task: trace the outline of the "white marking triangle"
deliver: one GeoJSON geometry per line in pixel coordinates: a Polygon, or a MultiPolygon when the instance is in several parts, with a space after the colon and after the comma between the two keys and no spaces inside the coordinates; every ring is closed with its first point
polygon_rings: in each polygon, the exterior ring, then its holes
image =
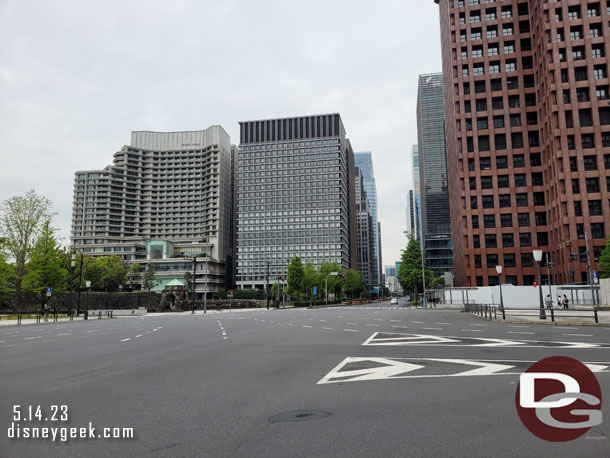
{"type": "Polygon", "coordinates": [[[496,363],[483,362],[459,359],[443,359],[431,358],[427,360],[459,364],[477,366],[477,369],[451,374],[451,376],[471,376],[490,375],[516,367],[514,365],[494,364],[496,363]]]}
{"type": "Polygon", "coordinates": [[[317,384],[337,382],[377,380],[386,379],[422,368],[423,366],[385,358],[348,357],[318,382],[317,384]],[[340,371],[346,364],[367,361],[383,364],[383,366],[352,370],[340,371]]]}

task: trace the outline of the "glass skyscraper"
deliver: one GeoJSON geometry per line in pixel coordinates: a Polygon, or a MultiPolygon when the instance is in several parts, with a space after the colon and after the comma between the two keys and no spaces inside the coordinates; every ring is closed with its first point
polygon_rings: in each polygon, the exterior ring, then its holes
{"type": "Polygon", "coordinates": [[[378,285],[382,277],[381,266],[381,244],[379,230],[377,210],[377,198],[375,177],[373,171],[372,156],[372,152],[359,152],[354,153],[355,161],[355,166],[359,168],[362,174],[363,186],[369,203],[372,222],[371,226],[372,250],[370,258],[370,271],[371,285],[378,285]]]}
{"type": "Polygon", "coordinates": [[[418,152],[421,201],[421,238],[423,242],[426,264],[434,272],[435,276],[441,276],[446,272],[453,272],[453,261],[447,166],[445,146],[445,123],[443,77],[442,73],[421,75],[419,76],[417,107],[418,141],[418,152]]]}

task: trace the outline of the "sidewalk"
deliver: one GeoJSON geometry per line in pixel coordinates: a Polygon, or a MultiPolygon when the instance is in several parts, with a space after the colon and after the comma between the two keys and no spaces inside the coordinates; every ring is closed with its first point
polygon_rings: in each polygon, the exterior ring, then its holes
{"type": "MultiPolygon", "coordinates": [[[[539,319],[539,309],[530,309],[519,311],[511,309],[510,314],[506,312],[506,320],[503,320],[499,308],[496,312],[496,319],[491,320],[502,323],[538,324],[547,325],[574,326],[606,326],[610,325],[610,311],[598,311],[598,323],[596,323],[592,309],[584,310],[553,310],[554,316],[554,322],[552,319],[550,310],[545,309],[546,319],[539,319]]],[[[483,316],[483,319],[490,320],[490,319],[483,316]]],[[[474,314],[476,317],[481,315],[474,314]]]]}

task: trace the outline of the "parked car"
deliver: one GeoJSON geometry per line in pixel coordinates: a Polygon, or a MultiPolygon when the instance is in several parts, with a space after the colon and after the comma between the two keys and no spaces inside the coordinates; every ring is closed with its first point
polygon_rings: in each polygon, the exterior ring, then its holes
{"type": "Polygon", "coordinates": [[[398,302],[398,298],[392,298],[391,300],[391,304],[393,305],[396,304],[397,306],[398,302]]]}

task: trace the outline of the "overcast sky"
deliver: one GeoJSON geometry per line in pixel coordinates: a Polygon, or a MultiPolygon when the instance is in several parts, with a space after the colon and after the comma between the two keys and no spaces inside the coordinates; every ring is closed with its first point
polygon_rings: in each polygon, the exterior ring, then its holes
{"type": "Polygon", "coordinates": [[[416,115],[417,75],[441,71],[438,8],[432,0],[311,0],[121,1],[51,0],[0,0],[0,201],[32,188],[54,201],[55,222],[66,245],[69,240],[74,171],[103,168],[111,163],[113,154],[130,141],[131,130],[200,130],[219,123],[227,130],[234,144],[239,142],[237,121],[340,112],[349,138],[356,151],[372,151],[378,194],[378,213],[382,225],[383,265],[394,264],[404,246],[406,194],[411,187],[411,145],[417,142],[416,115]]]}

